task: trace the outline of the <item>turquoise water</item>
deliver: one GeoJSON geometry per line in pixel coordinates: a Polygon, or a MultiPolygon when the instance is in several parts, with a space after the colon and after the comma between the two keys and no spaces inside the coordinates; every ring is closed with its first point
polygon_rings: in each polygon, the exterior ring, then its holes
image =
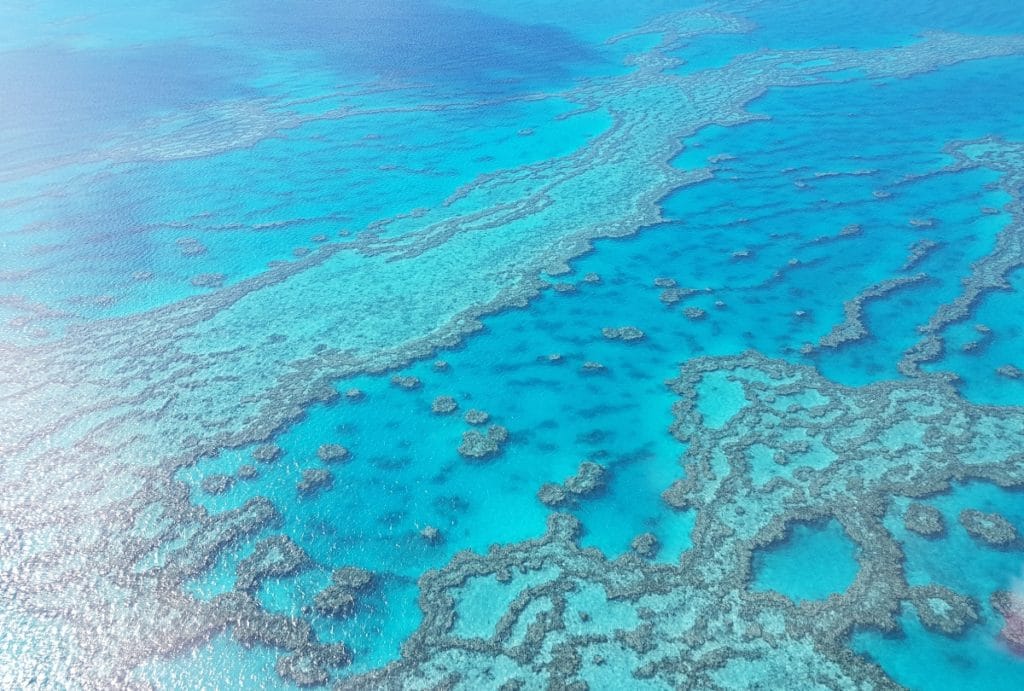
{"type": "Polygon", "coordinates": [[[775,545],[755,555],[753,567],[755,574],[753,589],[775,591],[795,601],[806,600],[817,600],[845,591],[853,582],[857,573],[855,548],[838,523],[830,522],[822,526],[801,524],[791,527],[783,543],[775,545]]]}
{"type": "Polygon", "coordinates": [[[1024,365],[1020,345],[1024,282],[1024,21],[1015,3],[731,1],[715,4],[426,0],[217,3],[19,3],[0,9],[0,568],[0,687],[336,688],[809,688],[1020,688],[1024,659],[1006,640],[992,594],[1019,590],[1023,541],[989,545],[968,533],[959,516],[966,508],[999,515],[1024,532],[1024,365]],[[903,521],[911,502],[939,510],[942,535],[919,535],[903,521]],[[349,566],[373,575],[358,585],[349,566]]]}

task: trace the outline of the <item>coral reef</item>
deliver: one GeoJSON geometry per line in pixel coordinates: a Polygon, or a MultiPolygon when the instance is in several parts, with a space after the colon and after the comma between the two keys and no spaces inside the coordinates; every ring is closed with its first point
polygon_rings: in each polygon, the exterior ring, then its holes
{"type": "Polygon", "coordinates": [[[904,263],[901,267],[900,271],[908,271],[914,268],[919,264],[933,252],[941,246],[941,243],[927,239],[923,239],[916,242],[911,246],[907,257],[904,263]]]}
{"type": "Polygon", "coordinates": [[[540,501],[547,506],[552,507],[558,507],[563,505],[568,502],[568,497],[564,487],[558,483],[545,483],[538,491],[537,496],[540,501]]]}
{"type": "Polygon", "coordinates": [[[258,477],[258,469],[254,466],[250,464],[242,464],[236,471],[236,477],[241,480],[250,480],[258,477]]]}
{"type": "Polygon", "coordinates": [[[1024,655],[1024,597],[1015,592],[999,591],[993,594],[990,601],[993,607],[1004,619],[1004,623],[1000,635],[1017,654],[1024,655]]]}
{"type": "Polygon", "coordinates": [[[930,585],[910,588],[910,600],[914,606],[923,625],[929,630],[949,636],[958,636],[979,619],[978,606],[974,601],[943,586],[930,585]]]}
{"type": "MultiPolygon", "coordinates": [[[[12,527],[3,543],[5,609],[54,624],[62,664],[100,688],[126,688],[139,684],[131,672],[157,657],[180,656],[226,630],[244,646],[265,645],[288,651],[277,671],[297,683],[322,683],[349,658],[344,646],[317,644],[309,621],[268,612],[248,593],[234,591],[205,602],[185,592],[184,582],[205,573],[232,546],[281,520],[271,501],[259,497],[215,516],[192,503],[175,473],[203,458],[264,443],[314,403],[332,399],[334,380],[407,366],[481,328],[480,316],[527,303],[540,289],[537,273],[562,269],[601,237],[622,237],[661,220],[660,201],[673,189],[709,178],[709,170],[685,173],[669,165],[687,134],[709,123],[738,124],[756,118],[743,108],[770,88],[826,83],[854,70],[868,79],[909,76],[970,59],[1022,52],[1021,39],[933,33],[892,49],[781,50],[741,57],[718,69],[682,76],[674,52],[695,35],[750,30],[749,21],[699,9],[657,18],[631,35],[660,34],[660,44],[629,57],[631,69],[612,78],[587,80],[561,96],[612,114],[612,125],[575,153],[475,180],[429,212],[408,212],[416,231],[404,234],[398,215],[344,243],[328,243],[294,261],[277,261],[263,273],[171,305],[77,325],[72,336],[22,349],[5,347],[0,377],[8,386],[1,415],[5,479],[20,492],[5,496],[4,517],[12,527]],[[418,299],[415,310],[381,308],[377,290],[325,291],[325,267],[351,251],[366,261],[350,273],[353,284],[373,282],[418,299]],[[283,340],[233,338],[259,323],[279,325],[312,308],[327,316],[320,331],[294,330],[283,340]],[[436,284],[441,254],[466,258],[452,291],[436,284]],[[163,517],[152,534],[141,532],[134,522],[151,510],[163,517]],[[468,216],[454,202],[471,194],[490,199],[468,216]],[[373,313],[375,329],[349,328],[352,315],[373,313]],[[617,194],[586,196],[600,180],[617,194]],[[389,338],[384,351],[368,332],[389,338]]],[[[879,521],[890,495],[940,490],[952,478],[977,478],[1020,485],[1020,419],[1004,409],[967,407],[943,382],[924,374],[916,384],[884,384],[859,392],[837,387],[803,372],[751,359],[711,364],[751,370],[743,381],[750,411],[785,422],[849,453],[824,468],[802,455],[756,487],[733,468],[749,462],[721,448],[762,428],[743,411],[710,437],[680,421],[675,431],[696,442],[687,452],[689,485],[674,488],[667,497],[698,512],[692,555],[679,567],[659,567],[629,556],[613,561],[575,544],[579,526],[557,517],[540,540],[498,547],[483,557],[464,553],[421,580],[424,621],[394,666],[352,681],[363,688],[472,686],[494,670],[528,688],[580,685],[594,660],[626,659],[634,675],[672,687],[725,687],[738,673],[769,689],[813,680],[825,687],[893,687],[879,669],[842,646],[853,626],[887,625],[909,593],[899,571],[899,553],[879,521]],[[745,591],[750,545],[771,540],[790,520],[821,512],[836,514],[864,552],[857,584],[826,607],[793,605],[745,591]],[[555,565],[558,573],[518,592],[492,637],[464,639],[452,633],[459,590],[471,578],[493,575],[498,583],[514,583],[513,574],[535,574],[555,565]],[[805,421],[800,411],[772,411],[764,391],[799,385],[823,391],[830,400],[805,421]],[[576,597],[596,590],[620,623],[584,619],[576,597]],[[887,422],[909,417],[925,431],[923,438],[903,439],[887,422]],[[844,437],[821,432],[822,415],[840,419],[844,437]],[[886,432],[896,441],[889,450],[877,441],[886,432]]],[[[1019,264],[1019,200],[1007,207],[1014,220],[994,253],[977,264],[960,300],[935,315],[922,346],[908,353],[903,365],[916,376],[919,362],[938,356],[938,331],[967,313],[983,291],[1004,286],[1009,271],[1019,264]]],[[[964,153],[965,165],[991,164],[1007,173],[1006,190],[1019,190],[1019,163],[994,148],[964,153]]],[[[681,395],[680,415],[697,414],[681,395]]]]}
{"type": "Polygon", "coordinates": [[[472,425],[479,425],[486,424],[490,419],[490,415],[485,411],[477,409],[470,409],[465,413],[464,418],[465,422],[472,425]]]}
{"type": "Polygon", "coordinates": [[[580,464],[575,475],[565,480],[563,484],[566,490],[572,494],[582,497],[589,496],[600,491],[606,486],[607,472],[604,467],[591,461],[585,461],[580,464]]]}
{"type": "Polygon", "coordinates": [[[431,409],[434,414],[448,414],[453,412],[458,408],[458,404],[455,398],[451,396],[443,395],[435,398],[431,405],[431,409]]]}
{"type": "Polygon", "coordinates": [[[232,635],[244,648],[259,645],[282,648],[292,652],[278,660],[275,669],[281,678],[300,686],[312,686],[326,684],[330,678],[329,669],[343,667],[349,664],[351,657],[346,647],[342,643],[326,644],[317,643],[311,626],[305,620],[265,612],[251,594],[236,590],[219,596],[212,602],[212,615],[217,621],[218,628],[233,625],[232,635]]]}
{"type": "Polygon", "coordinates": [[[896,688],[878,667],[847,649],[845,639],[855,627],[895,631],[904,605],[912,605],[926,628],[957,636],[979,619],[977,604],[941,585],[910,586],[904,576],[902,546],[884,525],[895,496],[924,497],[971,477],[1010,486],[1024,485],[1024,459],[1017,444],[1024,441],[1024,413],[1016,409],[972,406],[961,399],[945,378],[936,376],[850,388],[831,383],[810,369],[748,353],[739,356],[699,359],[688,362],[670,386],[679,396],[672,433],[687,444],[682,477],[662,495],[670,507],[697,512],[691,544],[678,565],[658,565],[645,558],[657,543],[653,535],[638,536],[629,553],[615,560],[578,545],[581,526],[573,517],[553,513],[542,539],[492,547],[485,555],[461,552],[445,567],[420,578],[422,626],[404,645],[401,659],[385,669],[338,683],[338,688],[430,688],[447,680],[471,684],[477,672],[502,659],[500,678],[528,687],[553,685],[566,688],[593,681],[594,659],[629,659],[631,677],[669,687],[727,687],[741,670],[745,681],[775,687],[798,686],[812,676],[825,688],[896,688]],[[783,538],[791,523],[835,519],[858,548],[858,574],[846,591],[823,600],[795,603],[775,593],[750,589],[752,552],[783,538]],[[492,631],[469,637],[458,634],[462,595],[474,582],[501,589],[504,610],[492,631]],[[744,389],[743,401],[719,428],[702,423],[701,381],[724,373],[744,389]],[[755,462],[750,450],[757,445],[769,448],[769,463],[755,462]],[[602,604],[604,624],[594,615],[593,597],[606,597],[602,604]],[[781,454],[786,464],[771,462],[781,454]]]}
{"type": "Polygon", "coordinates": [[[410,390],[416,389],[421,386],[421,382],[418,377],[405,375],[394,375],[391,379],[391,383],[396,386],[403,389],[410,390]]]}
{"type": "Polygon", "coordinates": [[[883,298],[893,292],[918,283],[928,280],[928,276],[922,273],[909,277],[897,277],[880,282],[869,287],[843,305],[844,321],[836,326],[825,336],[818,341],[818,348],[836,348],[844,344],[862,339],[868,336],[868,330],[863,321],[863,311],[865,303],[883,298]]]}
{"type": "Polygon", "coordinates": [[[976,354],[987,346],[994,338],[994,334],[989,326],[982,324],[975,324],[974,329],[979,335],[978,339],[965,343],[961,348],[962,353],[976,354]]]}
{"type": "Polygon", "coordinates": [[[282,679],[288,680],[301,687],[314,686],[324,686],[330,679],[328,669],[347,666],[351,662],[352,656],[348,648],[342,643],[308,647],[278,660],[275,669],[282,679]]]}
{"type": "Polygon", "coordinates": [[[299,495],[309,497],[333,485],[333,474],[328,470],[321,468],[310,468],[303,470],[301,479],[296,485],[299,495]]]}
{"type": "Polygon", "coordinates": [[[491,425],[485,435],[477,430],[468,430],[463,433],[462,441],[458,449],[459,454],[470,459],[483,460],[493,458],[500,454],[509,437],[508,429],[500,425],[491,425]]]}
{"type": "Polygon", "coordinates": [[[540,488],[537,495],[538,499],[547,506],[552,507],[570,506],[575,504],[576,500],[590,496],[603,490],[607,481],[607,472],[604,467],[591,461],[584,461],[579,466],[576,473],[561,484],[553,483],[547,483],[540,488]]]}
{"type": "Polygon", "coordinates": [[[263,581],[268,578],[291,576],[310,567],[312,563],[306,552],[288,536],[280,535],[265,539],[258,543],[252,555],[238,563],[236,567],[236,576],[235,589],[254,594],[260,587],[263,581]]]}
{"type": "Polygon", "coordinates": [[[964,509],[959,515],[959,520],[970,536],[976,540],[985,544],[998,547],[1006,547],[1019,542],[1019,535],[1013,524],[997,513],[987,513],[972,509],[964,509]]]}
{"type": "Polygon", "coordinates": [[[680,301],[684,297],[685,293],[684,291],[677,288],[666,288],[660,293],[659,297],[660,301],[667,305],[672,305],[680,301]]]}
{"type": "Polygon", "coordinates": [[[202,491],[207,494],[212,495],[222,494],[230,490],[234,484],[235,478],[230,475],[217,473],[204,477],[200,484],[202,491]]]}
{"type": "Polygon", "coordinates": [[[366,590],[372,586],[374,582],[374,577],[373,573],[365,569],[358,567],[343,567],[332,572],[332,582],[337,585],[348,588],[354,591],[362,591],[366,590]]]}
{"type": "Polygon", "coordinates": [[[252,456],[254,460],[263,463],[272,463],[281,458],[285,451],[282,447],[277,444],[263,444],[253,449],[252,456]]]}
{"type": "Polygon", "coordinates": [[[630,544],[631,550],[640,557],[648,559],[654,558],[660,550],[660,542],[653,533],[647,532],[634,537],[630,544]]]}
{"type": "Polygon", "coordinates": [[[350,458],[350,451],[342,445],[331,443],[320,445],[317,451],[317,455],[320,460],[326,463],[336,463],[345,461],[350,458]]]}
{"type": "Polygon", "coordinates": [[[271,463],[277,461],[284,452],[277,444],[267,444],[258,446],[252,451],[251,455],[253,459],[261,463],[271,463]]]}
{"type": "Polygon", "coordinates": [[[440,531],[437,527],[431,525],[427,525],[420,531],[420,535],[428,544],[435,545],[443,541],[443,537],[440,531]]]}
{"type": "Polygon", "coordinates": [[[356,596],[348,589],[338,585],[332,584],[314,596],[314,606],[317,612],[324,615],[336,618],[348,617],[354,612],[356,604],[356,596]]]}
{"type": "Polygon", "coordinates": [[[358,593],[369,589],[373,582],[373,575],[368,571],[354,567],[346,567],[333,572],[331,584],[314,596],[314,607],[319,613],[336,618],[344,618],[352,615],[356,607],[358,593]]]}
{"type": "Polygon", "coordinates": [[[702,291],[690,288],[668,287],[661,291],[658,299],[663,303],[670,306],[675,304],[683,299],[702,292],[702,291]]]}
{"type": "Polygon", "coordinates": [[[602,329],[602,334],[606,339],[615,340],[621,340],[627,342],[639,341],[645,337],[644,332],[638,328],[633,326],[625,326],[623,327],[606,327],[602,329]]]}
{"type": "Polygon", "coordinates": [[[238,508],[215,516],[201,515],[195,518],[198,528],[185,539],[182,545],[169,553],[159,573],[168,582],[182,582],[203,572],[211,566],[220,551],[235,544],[242,538],[275,524],[281,516],[271,502],[263,497],[254,497],[238,508]]]}
{"type": "Polygon", "coordinates": [[[221,288],[226,278],[225,274],[219,273],[205,273],[196,275],[190,279],[191,285],[195,287],[214,288],[221,288]]]}
{"type": "Polygon", "coordinates": [[[176,243],[182,256],[187,257],[194,257],[203,255],[207,253],[207,248],[197,238],[189,237],[177,238],[176,243]]]}
{"type": "Polygon", "coordinates": [[[1024,379],[1024,371],[1013,365],[1007,364],[997,368],[996,373],[1004,378],[1016,380],[1020,379],[1024,379]]]}
{"type": "Polygon", "coordinates": [[[939,359],[945,350],[944,331],[949,325],[969,319],[980,299],[990,291],[1009,289],[1008,277],[1012,271],[1024,265],[1024,244],[1020,241],[1024,230],[1024,167],[1020,164],[1024,157],[1024,145],[1006,142],[994,137],[979,140],[955,142],[945,149],[957,161],[946,170],[965,170],[982,166],[1000,173],[998,187],[1013,199],[1007,207],[1012,219],[998,235],[994,249],[971,265],[971,274],[962,280],[962,292],[952,301],[940,306],[919,330],[924,335],[917,343],[905,352],[899,363],[899,369],[905,376],[917,376],[921,374],[921,364],[939,359]]]}
{"type": "Polygon", "coordinates": [[[945,521],[940,511],[929,505],[913,502],[908,507],[904,515],[904,524],[906,529],[926,537],[939,537],[946,533],[945,521]]]}

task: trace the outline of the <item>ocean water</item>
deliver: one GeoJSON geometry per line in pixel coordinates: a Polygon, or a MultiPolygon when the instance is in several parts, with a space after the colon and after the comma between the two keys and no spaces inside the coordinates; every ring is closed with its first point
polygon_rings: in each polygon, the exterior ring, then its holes
{"type": "Polygon", "coordinates": [[[1020,621],[993,604],[1021,587],[1024,520],[1024,300],[1024,19],[1015,2],[732,0],[717,3],[503,0],[383,0],[268,2],[41,3],[25,0],[0,7],[0,663],[0,688],[809,688],[1018,689],[1024,682],[1020,621]],[[979,510],[1000,537],[967,530],[979,510]]]}

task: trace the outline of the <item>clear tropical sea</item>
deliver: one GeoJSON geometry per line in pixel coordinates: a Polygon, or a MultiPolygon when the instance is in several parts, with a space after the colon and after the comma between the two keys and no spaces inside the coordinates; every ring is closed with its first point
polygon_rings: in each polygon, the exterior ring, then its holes
{"type": "Polygon", "coordinates": [[[1019,689],[1024,687],[1024,139],[1024,17],[1017,1],[731,0],[702,5],[664,0],[366,0],[82,2],[13,0],[0,6],[0,689],[330,688],[341,689],[1019,689]]]}

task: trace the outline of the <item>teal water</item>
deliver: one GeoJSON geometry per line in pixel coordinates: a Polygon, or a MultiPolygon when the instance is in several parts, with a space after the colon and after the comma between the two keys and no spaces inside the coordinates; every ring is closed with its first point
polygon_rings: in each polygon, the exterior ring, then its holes
{"type": "Polygon", "coordinates": [[[1024,532],[1019,492],[1024,480],[1024,360],[1020,355],[1024,250],[1024,22],[1014,3],[731,1],[715,4],[426,0],[215,3],[16,4],[0,9],[0,332],[0,686],[214,688],[548,688],[810,687],[1020,688],[1024,659],[1005,639],[992,593],[1019,589],[1022,542],[982,545],[957,520],[964,508],[997,513],[1024,532]],[[913,598],[934,584],[966,599],[973,614],[953,636],[923,624],[913,598]],[[374,578],[334,611],[321,605],[341,568],[365,568],[374,578]],[[902,519],[911,500],[940,510],[947,532],[934,538],[908,531],[902,519]],[[303,554],[296,566],[275,551],[251,588],[240,585],[268,539],[287,537],[303,554]],[[587,461],[601,466],[601,482],[581,489],[587,461]],[[475,455],[465,449],[490,434],[495,446],[475,455]]]}
{"type": "Polygon", "coordinates": [[[926,502],[941,511],[948,531],[941,539],[929,539],[907,532],[894,515],[890,524],[894,533],[904,543],[908,560],[906,567],[908,581],[915,584],[940,583],[976,599],[983,611],[982,622],[959,638],[951,639],[924,629],[911,612],[904,613],[904,636],[884,636],[868,632],[859,633],[854,639],[854,648],[888,663],[895,680],[909,687],[926,686],[941,675],[950,685],[962,688],[1015,688],[1018,669],[1014,656],[1008,656],[1004,647],[995,643],[1002,620],[988,602],[988,595],[995,590],[1017,589],[1021,573],[1021,561],[1018,554],[987,547],[972,540],[956,518],[964,507],[1001,514],[1020,530],[1024,525],[1020,494],[988,485],[972,484],[957,487],[951,492],[926,502]],[[927,665],[923,665],[920,656],[910,659],[908,648],[919,649],[926,657],[927,665]],[[955,563],[950,559],[951,553],[957,555],[955,563]]]}
{"type": "Polygon", "coordinates": [[[784,541],[755,554],[753,566],[754,574],[753,589],[779,592],[794,601],[817,600],[845,591],[854,581],[857,571],[855,547],[849,540],[839,524],[831,522],[822,526],[799,524],[791,527],[784,541]]]}

